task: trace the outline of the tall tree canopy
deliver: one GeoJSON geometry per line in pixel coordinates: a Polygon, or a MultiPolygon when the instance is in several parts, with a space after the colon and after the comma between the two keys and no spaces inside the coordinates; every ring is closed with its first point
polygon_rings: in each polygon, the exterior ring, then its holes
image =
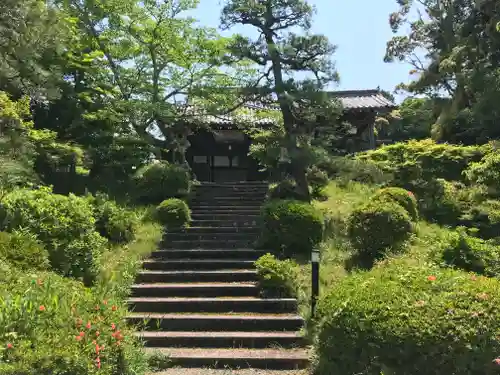
{"type": "Polygon", "coordinates": [[[260,70],[262,82],[257,92],[259,99],[264,101],[270,97],[276,100],[282,115],[283,141],[291,161],[291,172],[301,193],[308,198],[309,194],[306,172],[309,163],[307,150],[311,145],[313,131],[318,121],[330,121],[338,116],[338,104],[329,99],[324,90],[329,84],[339,79],[331,58],[335,48],[324,35],[313,35],[310,31],[314,9],[306,0],[227,0],[224,6],[221,19],[222,27],[229,28],[237,24],[253,26],[259,34],[255,40],[241,36],[236,37],[231,47],[232,56],[252,61],[260,70]]]}

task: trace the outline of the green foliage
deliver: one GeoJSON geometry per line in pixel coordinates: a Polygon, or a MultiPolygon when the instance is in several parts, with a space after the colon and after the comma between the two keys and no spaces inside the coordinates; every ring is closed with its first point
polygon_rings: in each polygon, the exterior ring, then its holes
{"type": "Polygon", "coordinates": [[[47,270],[50,266],[48,253],[42,245],[33,234],[25,230],[16,230],[12,233],[0,232],[0,260],[3,260],[20,270],[47,270]]]}
{"type": "Polygon", "coordinates": [[[280,182],[274,186],[270,187],[269,192],[269,197],[272,199],[287,199],[302,200],[303,196],[297,191],[297,187],[295,181],[286,179],[280,182]]]}
{"type": "Polygon", "coordinates": [[[283,251],[288,255],[303,255],[308,256],[313,247],[321,242],[323,234],[323,219],[321,213],[314,207],[308,203],[291,200],[282,200],[280,201],[271,201],[264,205],[261,210],[262,229],[261,238],[261,243],[263,247],[276,251],[283,251]]]}
{"type": "Polygon", "coordinates": [[[486,200],[479,203],[471,200],[471,203],[463,213],[460,218],[459,224],[475,229],[480,237],[488,239],[499,237],[500,231],[500,201],[496,200],[486,200]]]}
{"type": "Polygon", "coordinates": [[[100,295],[92,293],[79,282],[63,278],[52,273],[26,275],[22,272],[14,270],[10,273],[8,283],[0,283],[0,300],[5,301],[0,306],[0,373],[7,375],[61,374],[84,375],[104,374],[109,375],[143,373],[146,369],[144,354],[133,334],[133,330],[122,323],[127,310],[115,299],[104,300],[100,295]]]}
{"type": "Polygon", "coordinates": [[[191,215],[190,210],[188,206],[185,201],[176,198],[172,198],[164,201],[159,204],[156,209],[156,216],[159,222],[164,225],[169,229],[179,228],[188,226],[191,219],[191,215]]]}
{"type": "Polygon", "coordinates": [[[338,282],[319,302],[317,313],[318,320],[316,346],[318,358],[317,369],[318,374],[378,374],[382,372],[390,374],[414,374],[419,373],[433,375],[443,374],[474,375],[498,374],[498,366],[493,362],[500,354],[500,339],[497,333],[500,328],[499,296],[498,291],[500,285],[498,280],[481,277],[475,278],[465,272],[425,265],[412,265],[402,260],[395,260],[386,265],[377,267],[369,272],[356,273],[338,282]]]}
{"type": "Polygon", "coordinates": [[[419,217],[418,210],[417,201],[413,193],[404,189],[395,187],[387,187],[379,190],[372,196],[370,200],[378,200],[382,202],[392,201],[398,204],[404,208],[408,213],[413,221],[417,221],[419,217]]]}
{"type": "Polygon", "coordinates": [[[135,193],[138,200],[145,203],[159,203],[168,198],[180,198],[188,195],[191,187],[190,180],[190,176],[188,170],[181,166],[167,163],[168,162],[159,162],[147,165],[138,170],[135,179],[135,193]]]}
{"type": "Polygon", "coordinates": [[[327,173],[316,166],[311,166],[308,170],[306,176],[307,176],[307,180],[312,189],[312,196],[317,197],[321,196],[322,190],[328,185],[329,179],[327,173]]]}
{"type": "Polygon", "coordinates": [[[124,207],[119,206],[116,202],[110,200],[108,196],[104,194],[97,194],[94,196],[89,195],[87,197],[93,208],[94,216],[96,220],[96,231],[102,236],[108,239],[111,243],[118,244],[127,243],[131,241],[135,238],[135,233],[138,224],[138,220],[135,213],[124,207]]]}
{"type": "Polygon", "coordinates": [[[297,263],[290,259],[284,260],[277,259],[274,255],[268,253],[260,257],[255,263],[257,271],[258,283],[264,297],[277,298],[297,297],[297,283],[299,276],[300,269],[297,263]]]}
{"type": "Polygon", "coordinates": [[[96,232],[92,208],[87,200],[72,195],[66,196],[54,194],[48,189],[36,190],[19,189],[7,195],[2,202],[2,208],[4,215],[4,227],[9,231],[24,228],[35,234],[48,251],[52,269],[62,275],[78,278],[82,278],[87,282],[91,282],[95,275],[96,261],[99,257],[107,241],[96,232]]]}
{"type": "Polygon", "coordinates": [[[497,149],[496,152],[492,152],[486,155],[478,162],[472,162],[464,172],[465,175],[470,182],[477,184],[481,184],[486,186],[490,189],[490,193],[494,193],[491,195],[497,196],[500,192],[500,153],[497,149]]]}
{"type": "Polygon", "coordinates": [[[335,179],[344,184],[347,184],[352,181],[368,184],[382,184],[392,179],[391,178],[390,174],[384,173],[376,164],[348,157],[330,157],[329,159],[323,160],[317,164],[319,168],[327,172],[330,177],[335,179]]]}
{"type": "Polygon", "coordinates": [[[394,183],[402,187],[410,188],[415,181],[429,181],[436,178],[441,178],[452,181],[463,181],[462,173],[470,162],[477,161],[489,150],[486,147],[453,145],[444,143],[440,144],[428,139],[426,140],[395,143],[395,144],[383,146],[375,150],[368,151],[356,157],[360,160],[373,163],[379,167],[385,172],[389,173],[394,176],[394,183]]]}
{"type": "Polygon", "coordinates": [[[381,258],[389,248],[396,248],[403,242],[408,239],[413,231],[413,224],[409,214],[401,205],[392,201],[371,201],[355,208],[347,218],[347,234],[352,245],[357,250],[361,260],[369,262],[381,258]]]}
{"type": "Polygon", "coordinates": [[[500,246],[495,245],[490,242],[468,235],[464,228],[458,228],[457,230],[448,234],[445,247],[442,254],[442,260],[447,264],[462,269],[466,271],[473,272],[487,276],[500,276],[500,246]]]}

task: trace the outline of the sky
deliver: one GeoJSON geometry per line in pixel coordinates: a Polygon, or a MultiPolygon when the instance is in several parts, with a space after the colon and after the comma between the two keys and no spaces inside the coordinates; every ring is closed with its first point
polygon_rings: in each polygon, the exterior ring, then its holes
{"type": "MultiPolygon", "coordinates": [[[[332,43],[338,46],[333,58],[340,75],[340,82],[335,89],[342,90],[374,89],[378,87],[385,90],[392,92],[397,84],[408,81],[410,77],[408,73],[411,68],[405,63],[384,63],[383,59],[387,42],[393,35],[388,22],[389,14],[397,10],[398,6],[396,0],[309,0],[310,3],[316,7],[317,12],[313,20],[313,32],[326,35],[332,43]]],[[[220,0],[200,0],[200,4],[193,14],[203,26],[218,27],[220,16],[220,0]]],[[[232,32],[249,35],[248,30],[240,26],[230,30],[232,32]]]]}

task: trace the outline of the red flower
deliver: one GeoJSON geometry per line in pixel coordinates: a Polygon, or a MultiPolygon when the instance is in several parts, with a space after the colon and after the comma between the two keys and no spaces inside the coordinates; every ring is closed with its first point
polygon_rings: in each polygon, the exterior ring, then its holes
{"type": "Polygon", "coordinates": [[[14,346],[10,343],[9,343],[6,345],[7,349],[12,349],[13,347],[14,346]]]}
{"type": "Polygon", "coordinates": [[[477,279],[476,275],[472,275],[471,278],[472,281],[476,281],[477,279]]]}
{"type": "Polygon", "coordinates": [[[84,337],[85,335],[85,334],[83,331],[79,333],[80,338],[81,337],[84,337]]]}
{"type": "Polygon", "coordinates": [[[82,336],[78,335],[80,336],[77,336],[75,337],[76,341],[81,341],[82,340],[82,336]]]}
{"type": "Polygon", "coordinates": [[[95,334],[97,338],[98,337],[100,336],[100,332],[98,331],[97,330],[95,334]]]}
{"type": "Polygon", "coordinates": [[[36,283],[37,283],[38,286],[42,286],[43,285],[43,281],[41,279],[37,279],[36,283]]]}
{"type": "Polygon", "coordinates": [[[116,311],[117,310],[117,306],[115,305],[112,306],[112,311],[116,311]]]}
{"type": "Polygon", "coordinates": [[[496,365],[499,365],[500,367],[500,358],[495,358],[492,362],[496,365]]]}
{"type": "Polygon", "coordinates": [[[429,275],[427,279],[430,281],[435,281],[436,280],[436,276],[431,275],[430,277],[429,275]]]}
{"type": "Polygon", "coordinates": [[[111,325],[111,329],[114,331],[116,328],[116,326],[113,322],[111,325]]]}
{"type": "Polygon", "coordinates": [[[103,304],[106,305],[108,304],[108,301],[107,300],[103,300],[103,304]]]}
{"type": "Polygon", "coordinates": [[[101,367],[101,362],[99,357],[97,357],[96,361],[96,365],[99,370],[101,367]]]}
{"type": "Polygon", "coordinates": [[[40,309],[38,310],[42,312],[46,310],[45,306],[43,305],[42,304],[39,308],[40,309]]]}
{"type": "Polygon", "coordinates": [[[90,329],[91,327],[91,322],[89,321],[86,326],[87,329],[90,329]]]}
{"type": "Polygon", "coordinates": [[[99,355],[100,349],[99,345],[97,343],[95,346],[96,354],[99,355]]]}

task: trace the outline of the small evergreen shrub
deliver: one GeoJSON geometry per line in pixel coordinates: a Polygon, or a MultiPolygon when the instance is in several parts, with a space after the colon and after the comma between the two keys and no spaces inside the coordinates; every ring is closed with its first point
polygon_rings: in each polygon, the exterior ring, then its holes
{"type": "Polygon", "coordinates": [[[465,228],[459,228],[455,231],[450,233],[448,236],[446,245],[442,254],[442,259],[446,264],[463,270],[480,274],[491,277],[500,276],[500,247],[482,239],[471,236],[466,233],[465,228]]]}
{"type": "Polygon", "coordinates": [[[377,164],[347,157],[332,157],[326,162],[319,163],[318,167],[325,171],[330,176],[328,177],[336,179],[342,183],[346,183],[353,181],[362,183],[379,185],[392,180],[392,176],[388,173],[385,173],[377,164]]]}
{"type": "Polygon", "coordinates": [[[298,274],[300,270],[298,264],[289,259],[285,260],[279,260],[273,255],[269,253],[260,257],[255,263],[257,271],[258,283],[263,297],[272,298],[288,298],[297,297],[297,291],[298,287],[297,282],[298,278],[298,274]]]}
{"type": "Polygon", "coordinates": [[[378,266],[368,272],[359,272],[338,282],[318,303],[316,338],[317,374],[413,374],[440,375],[444,374],[465,375],[489,375],[498,374],[498,366],[495,362],[500,353],[500,310],[499,279],[478,277],[456,270],[425,265],[419,266],[409,264],[401,259],[384,266],[378,266]]]}
{"type": "Polygon", "coordinates": [[[347,220],[347,232],[349,240],[361,257],[367,260],[375,260],[381,258],[384,254],[386,249],[396,247],[409,238],[413,230],[413,224],[408,213],[403,207],[396,203],[390,201],[386,202],[372,201],[358,207],[352,211],[347,220]]]}
{"type": "Polygon", "coordinates": [[[408,212],[410,216],[413,221],[417,221],[419,216],[418,212],[418,208],[417,201],[413,193],[404,189],[395,187],[384,188],[377,191],[371,199],[376,200],[383,202],[393,201],[401,206],[408,212]]]}
{"type": "Polygon", "coordinates": [[[156,216],[159,222],[164,225],[169,229],[179,228],[188,226],[191,219],[190,209],[186,203],[182,200],[175,198],[171,198],[173,199],[168,199],[159,204],[156,209],[156,216]]]}
{"type": "Polygon", "coordinates": [[[106,239],[100,236],[95,230],[95,221],[92,207],[86,199],[72,195],[66,196],[54,194],[47,188],[36,190],[22,189],[16,190],[4,197],[2,202],[4,218],[3,223],[3,229],[9,232],[23,228],[34,234],[48,251],[51,268],[56,272],[64,276],[83,278],[86,283],[91,283],[95,275],[97,261],[107,243],[106,239]]]}
{"type": "Polygon", "coordinates": [[[102,236],[108,239],[111,243],[118,244],[122,244],[130,242],[135,239],[135,233],[138,223],[137,216],[131,211],[123,207],[121,207],[115,202],[109,199],[109,197],[104,194],[98,194],[94,197],[90,196],[89,198],[93,207],[95,219],[96,219],[96,231],[102,236]]]}
{"type": "Polygon", "coordinates": [[[323,234],[323,219],[320,211],[308,203],[291,200],[276,200],[269,202],[262,207],[261,212],[262,226],[261,245],[272,250],[282,251],[286,254],[291,255],[300,254],[308,256],[313,247],[321,242],[323,234]]]}
{"type": "Polygon", "coordinates": [[[475,228],[477,231],[477,235],[486,239],[492,239],[500,236],[500,201],[496,200],[488,200],[476,203],[467,209],[460,218],[460,224],[470,228],[475,228]]]}
{"type": "Polygon", "coordinates": [[[158,162],[143,167],[138,170],[134,178],[135,186],[135,193],[138,200],[144,203],[148,203],[157,204],[168,198],[181,198],[185,197],[189,194],[191,186],[190,179],[190,173],[185,167],[165,162],[158,162]]]}
{"type": "Polygon", "coordinates": [[[16,230],[12,233],[0,232],[0,258],[6,261],[13,266],[20,270],[26,271],[29,270],[46,270],[50,268],[49,257],[48,253],[46,250],[33,234],[25,230],[16,230]]]}
{"type": "Polygon", "coordinates": [[[498,149],[496,152],[492,152],[486,155],[478,162],[472,162],[464,172],[464,174],[468,180],[473,183],[487,186],[491,195],[498,196],[500,192],[500,152],[498,149]]]}
{"type": "Polygon", "coordinates": [[[329,178],[327,173],[316,166],[312,166],[307,172],[307,180],[311,188],[313,197],[321,197],[322,190],[327,186],[329,182],[329,178]]]}
{"type": "Polygon", "coordinates": [[[273,186],[269,190],[269,199],[280,199],[285,200],[289,199],[298,200],[302,200],[303,198],[301,194],[297,192],[297,187],[295,181],[291,180],[284,180],[273,186]]]}

